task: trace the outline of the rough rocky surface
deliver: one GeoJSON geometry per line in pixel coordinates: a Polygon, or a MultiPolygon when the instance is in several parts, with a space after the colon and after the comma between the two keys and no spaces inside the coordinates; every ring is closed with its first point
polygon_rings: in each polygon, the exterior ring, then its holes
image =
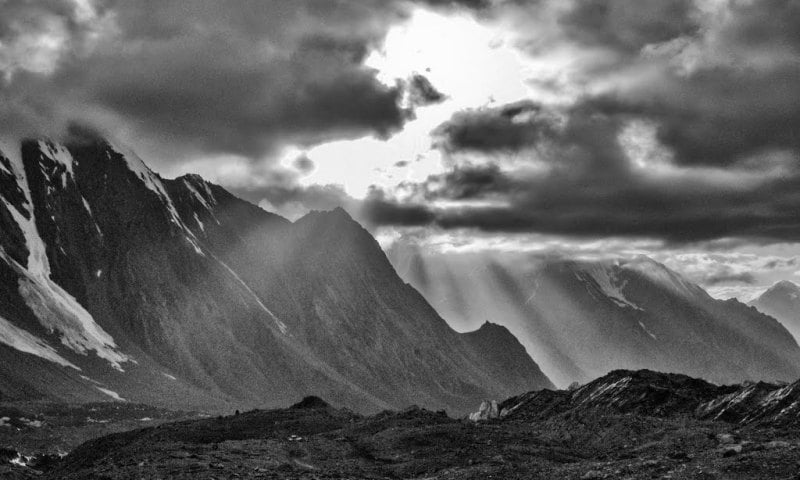
{"type": "MultiPolygon", "coordinates": [[[[282,479],[612,479],[797,479],[800,463],[800,431],[784,423],[768,421],[745,423],[703,419],[696,414],[698,407],[745,386],[719,387],[680,375],[619,371],[571,391],[546,391],[519,396],[502,402],[507,411],[500,419],[476,422],[416,407],[365,416],[332,407],[319,398],[308,398],[288,409],[248,411],[237,415],[183,421],[101,437],[84,444],[36,477],[52,479],[263,478],[282,479]]],[[[25,476],[27,470],[16,468],[16,474],[25,476]]]]}
{"type": "Polygon", "coordinates": [[[62,457],[86,441],[109,434],[158,425],[165,422],[209,416],[198,412],[179,412],[145,405],[122,402],[111,402],[80,404],[65,404],[45,402],[2,402],[0,406],[0,478],[26,478],[30,476],[38,476],[38,472],[50,468],[62,457]],[[29,468],[20,468],[18,464],[25,464],[29,468]],[[12,466],[10,462],[15,462],[18,466],[12,466]]]}

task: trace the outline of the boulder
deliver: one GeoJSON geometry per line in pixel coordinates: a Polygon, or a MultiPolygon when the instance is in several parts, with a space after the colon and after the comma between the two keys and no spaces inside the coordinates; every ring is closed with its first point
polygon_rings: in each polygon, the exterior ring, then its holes
{"type": "Polygon", "coordinates": [[[499,418],[499,410],[497,401],[493,400],[484,400],[481,404],[478,411],[474,412],[469,415],[469,419],[473,421],[484,421],[499,418]]]}

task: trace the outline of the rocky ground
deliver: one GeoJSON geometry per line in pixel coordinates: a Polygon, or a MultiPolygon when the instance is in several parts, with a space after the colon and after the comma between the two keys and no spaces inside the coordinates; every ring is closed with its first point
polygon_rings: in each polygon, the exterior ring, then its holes
{"type": "Polygon", "coordinates": [[[0,479],[36,476],[43,469],[50,469],[67,453],[86,441],[113,433],[122,432],[182,419],[197,418],[203,414],[192,412],[178,412],[144,405],[116,402],[81,404],[69,404],[31,401],[33,402],[0,402],[0,479]],[[30,468],[22,468],[20,464],[26,464],[30,468]]]}
{"type": "Polygon", "coordinates": [[[793,422],[761,423],[702,419],[703,406],[711,399],[737,391],[734,387],[717,387],[685,377],[641,372],[616,372],[576,390],[535,392],[501,402],[497,417],[477,422],[415,407],[364,417],[329,405],[313,396],[288,409],[251,411],[236,415],[171,422],[93,439],[75,449],[68,456],[37,472],[19,467],[8,471],[20,478],[68,479],[369,479],[654,479],[800,479],[800,430],[793,422]]]}

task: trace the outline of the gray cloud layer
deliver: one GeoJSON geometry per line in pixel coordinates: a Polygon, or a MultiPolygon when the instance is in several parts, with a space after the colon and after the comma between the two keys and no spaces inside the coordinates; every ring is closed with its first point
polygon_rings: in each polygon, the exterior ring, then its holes
{"type": "MultiPolygon", "coordinates": [[[[262,157],[281,145],[314,145],[331,139],[354,138],[371,134],[384,138],[401,129],[412,113],[401,105],[404,84],[387,86],[376,79],[376,72],[364,65],[366,54],[380,45],[389,27],[407,18],[410,8],[408,1],[242,0],[238,2],[155,0],[80,2],[7,0],[0,5],[0,71],[6,80],[0,84],[0,130],[24,134],[58,135],[69,122],[79,121],[105,131],[139,139],[164,158],[203,154],[237,154],[253,158],[262,157]]],[[[438,93],[423,76],[412,78],[411,90],[424,102],[438,101],[438,93]]],[[[451,8],[460,2],[431,2],[433,6],[451,8]]]]}
{"type": "MultiPolygon", "coordinates": [[[[475,108],[458,113],[431,133],[451,166],[449,172],[403,187],[414,194],[399,201],[391,191],[374,190],[364,202],[355,201],[337,187],[299,187],[293,175],[279,175],[265,186],[236,191],[250,199],[315,208],[347,205],[373,225],[437,225],[444,228],[474,228],[497,232],[540,232],[592,237],[609,235],[663,238],[677,243],[734,236],[768,241],[800,239],[800,4],[796,1],[616,0],[556,1],[534,0],[421,0],[415,3],[438,9],[470,8],[480,20],[512,29],[518,50],[534,58],[555,51],[581,52],[580,62],[568,78],[531,78],[532,85],[573,96],[568,103],[548,104],[530,99],[507,105],[475,108]],[[627,136],[634,127],[641,130],[633,146],[627,136]]],[[[73,120],[136,138],[166,161],[179,161],[193,154],[236,154],[257,159],[286,144],[307,146],[333,139],[392,135],[414,114],[408,108],[440,101],[445,97],[422,75],[387,87],[364,63],[366,55],[381,44],[389,28],[407,18],[412,1],[244,0],[236,2],[159,0],[76,2],[7,0],[0,4],[0,131],[28,134],[57,133],[73,120]]],[[[315,167],[307,158],[294,162],[296,171],[304,174],[315,167]]]]}
{"type": "Polygon", "coordinates": [[[434,132],[437,146],[452,159],[452,170],[413,187],[417,193],[413,204],[382,201],[380,209],[366,209],[375,224],[432,224],[447,228],[474,228],[498,232],[541,232],[593,237],[612,235],[661,238],[678,243],[726,237],[745,237],[768,242],[800,239],[800,68],[800,3],[790,1],[728,2],[720,12],[703,11],[691,1],[643,1],[591,0],[559,12],[557,38],[531,39],[523,31],[519,45],[535,56],[542,45],[559,43],[593,49],[598,59],[580,72],[589,87],[569,105],[550,106],[531,101],[459,112],[434,132]],[[653,134],[630,145],[625,133],[636,125],[653,134]],[[435,207],[436,200],[472,200],[459,206],[435,207]]]}

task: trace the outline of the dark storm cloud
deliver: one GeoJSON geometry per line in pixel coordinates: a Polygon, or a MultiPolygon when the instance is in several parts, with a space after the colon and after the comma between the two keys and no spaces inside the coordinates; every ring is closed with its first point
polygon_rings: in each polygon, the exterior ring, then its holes
{"type": "Polygon", "coordinates": [[[370,226],[378,226],[387,224],[399,226],[413,226],[429,224],[435,220],[435,215],[426,207],[422,205],[410,204],[399,204],[387,198],[382,190],[374,189],[369,194],[366,199],[359,203],[357,212],[357,216],[370,226]]]}
{"type": "Polygon", "coordinates": [[[412,105],[424,106],[433,104],[440,103],[446,99],[446,95],[436,89],[426,77],[420,74],[414,74],[408,82],[408,88],[410,99],[412,105]]]}
{"type": "Polygon", "coordinates": [[[585,237],[622,236],[659,238],[679,243],[734,236],[770,241],[800,239],[800,175],[797,170],[786,170],[787,174],[752,180],[753,172],[743,168],[694,171],[675,169],[663,174],[634,166],[620,139],[627,116],[598,109],[590,102],[558,112],[544,113],[541,108],[533,109],[536,115],[514,123],[507,122],[508,112],[518,110],[518,105],[462,112],[437,131],[450,152],[470,155],[510,150],[523,153],[511,164],[502,156],[490,156],[490,161],[476,166],[455,164],[450,172],[434,176],[417,186],[417,204],[398,204],[384,199],[380,208],[369,212],[374,224],[391,224],[395,216],[418,219],[422,223],[449,229],[472,228],[493,232],[536,232],[585,237]],[[472,141],[475,125],[499,125],[510,125],[511,134],[494,136],[492,143],[472,141]],[[435,207],[435,200],[473,201],[464,206],[435,207]],[[411,206],[416,214],[412,217],[402,216],[411,206]],[[475,201],[487,201],[486,206],[475,205],[475,201]],[[540,166],[530,169],[527,164],[540,166]]]}
{"type": "MultiPolygon", "coordinates": [[[[559,14],[557,39],[525,42],[531,32],[522,32],[522,47],[564,43],[599,52],[577,74],[576,85],[591,86],[569,104],[549,105],[528,101],[459,112],[433,132],[436,146],[450,159],[451,171],[417,185],[414,207],[428,210],[417,215],[421,223],[451,229],[470,228],[493,232],[536,232],[586,237],[620,236],[658,238],[677,243],[696,242],[732,237],[763,243],[800,240],[800,80],[800,3],[787,1],[731,2],[721,11],[703,14],[691,1],[625,2],[610,0],[578,2],[559,14]]],[[[394,213],[385,198],[381,210],[374,212],[374,223],[391,223],[394,213]]],[[[749,280],[736,272],[729,272],[725,281],[749,280]]],[[[407,202],[393,205],[402,211],[410,208],[407,202]]],[[[532,47],[527,53],[535,55],[542,53],[532,47]]]]}
{"type": "Polygon", "coordinates": [[[298,157],[292,162],[292,166],[302,173],[308,173],[314,170],[315,166],[314,162],[304,154],[298,157]]]}
{"type": "Polygon", "coordinates": [[[256,157],[278,143],[314,144],[331,138],[354,137],[371,132],[385,137],[402,126],[407,115],[398,106],[400,88],[384,86],[375,80],[374,73],[329,53],[307,50],[286,58],[277,58],[265,63],[249,63],[250,55],[245,48],[221,42],[206,44],[180,44],[152,54],[136,52],[130,57],[123,53],[92,59],[92,65],[81,65],[63,73],[68,83],[79,77],[78,83],[89,88],[88,99],[138,123],[151,134],[168,134],[176,140],[200,147],[203,151],[233,153],[256,157]]]}
{"type": "Polygon", "coordinates": [[[560,18],[560,23],[567,35],[587,46],[595,48],[600,46],[623,52],[636,53],[645,45],[667,41],[681,36],[694,34],[700,27],[697,11],[692,0],[642,0],[638,1],[620,0],[580,0],[560,18]]]}
{"type": "Polygon", "coordinates": [[[435,7],[444,7],[446,8],[463,7],[476,10],[482,10],[490,8],[493,4],[492,0],[422,0],[420,3],[435,7]]]}
{"type": "Polygon", "coordinates": [[[516,182],[501,172],[496,163],[483,166],[465,166],[457,167],[443,175],[434,176],[431,180],[442,186],[429,193],[429,196],[436,197],[444,196],[453,199],[468,199],[482,197],[501,192],[508,193],[513,187],[516,182]]]}
{"type": "Polygon", "coordinates": [[[800,95],[796,92],[800,81],[800,64],[777,67],[769,72],[756,73],[723,68],[698,73],[686,79],[668,78],[653,92],[615,92],[593,99],[595,106],[611,114],[633,116],[658,122],[658,139],[674,151],[676,160],[682,164],[722,165],[735,163],[755,154],[776,150],[797,151],[800,147],[800,95]]]}
{"type": "Polygon", "coordinates": [[[171,0],[108,1],[83,14],[74,4],[42,1],[4,2],[0,25],[0,67],[7,80],[0,87],[3,103],[0,112],[4,130],[25,124],[49,134],[73,118],[105,130],[122,131],[129,137],[142,138],[146,145],[161,144],[167,153],[234,153],[256,158],[283,144],[313,145],[330,139],[353,138],[371,134],[384,138],[401,129],[411,114],[399,105],[403,94],[400,84],[387,86],[377,80],[376,72],[362,64],[369,52],[380,45],[389,27],[407,18],[410,3],[402,1],[380,2],[303,0],[268,2],[249,0],[227,3],[206,0],[190,4],[171,0]],[[26,58],[30,42],[58,45],[50,51],[40,51],[36,62],[26,58]]]}
{"type": "Polygon", "coordinates": [[[607,197],[575,196],[566,195],[561,198],[544,198],[533,204],[524,201],[503,206],[434,208],[422,203],[413,204],[382,201],[380,209],[367,211],[367,220],[376,225],[396,224],[396,217],[404,218],[403,225],[433,225],[447,229],[471,228],[493,233],[516,233],[537,232],[587,238],[618,236],[645,238],[660,238],[677,244],[733,236],[762,240],[766,243],[777,241],[796,241],[800,236],[800,216],[796,213],[781,213],[770,207],[767,201],[740,208],[729,208],[724,204],[704,205],[701,198],[669,201],[654,195],[649,198],[644,195],[611,195],[607,197]],[[773,211],[764,214],[754,210],[762,205],[773,211]],[[644,206],[634,204],[620,205],[626,201],[650,203],[644,206]],[[413,217],[405,216],[408,211],[416,212],[413,217]]]}
{"type": "MultiPolygon", "coordinates": [[[[607,41],[608,46],[624,52],[638,51],[661,40],[678,39],[659,55],[659,48],[651,48],[650,57],[643,60],[639,54],[634,61],[656,69],[653,75],[637,81],[635,72],[631,72],[632,82],[587,100],[610,114],[629,115],[658,122],[658,139],[673,150],[677,163],[717,165],[731,164],[763,152],[778,150],[800,151],[800,95],[797,88],[800,79],[800,2],[785,0],[769,0],[761,2],[729,2],[724,22],[698,31],[696,22],[699,18],[688,2],[658,2],[658,9],[666,9],[664,16],[646,15],[642,18],[672,26],[661,29],[638,20],[640,13],[626,14],[634,18],[621,23],[648,35],[624,35],[625,29],[612,28],[617,22],[602,22],[600,32],[637,40],[629,45],[607,41]]],[[[602,3],[609,9],[628,11],[612,1],[582,2],[576,12],[593,3],[602,3]]],[[[636,10],[651,2],[636,2],[631,10],[636,10]]]]}
{"type": "Polygon", "coordinates": [[[724,284],[737,283],[752,285],[756,283],[755,277],[752,273],[744,272],[737,273],[730,271],[722,271],[710,275],[701,280],[704,285],[709,286],[724,284]]]}
{"type": "Polygon", "coordinates": [[[490,153],[501,151],[514,151],[537,145],[543,135],[550,135],[552,127],[552,119],[541,114],[541,106],[531,101],[525,101],[496,108],[486,108],[456,113],[451,120],[442,125],[432,133],[437,140],[437,146],[449,151],[468,150],[490,153]]]}

